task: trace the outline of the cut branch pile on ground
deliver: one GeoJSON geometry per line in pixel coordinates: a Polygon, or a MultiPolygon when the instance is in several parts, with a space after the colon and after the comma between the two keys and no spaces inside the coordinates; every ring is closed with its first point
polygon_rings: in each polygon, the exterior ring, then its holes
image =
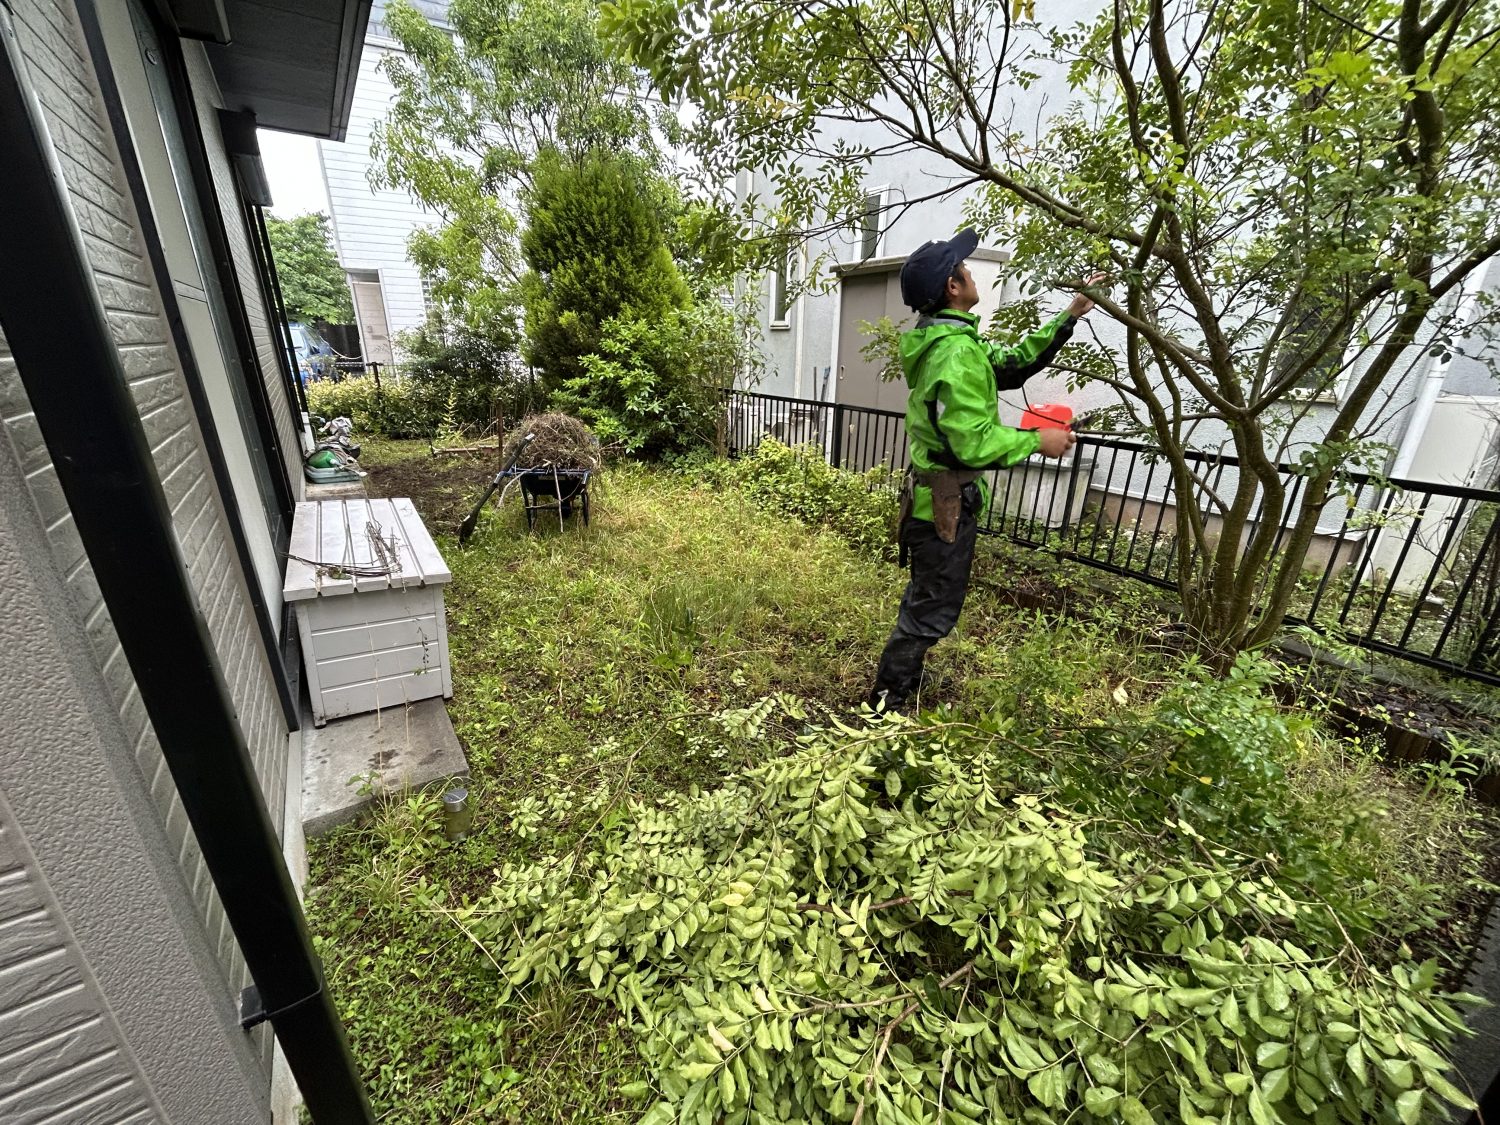
{"type": "MultiPolygon", "coordinates": [[[[1327,896],[1358,872],[1314,807],[1298,809],[1281,767],[1305,754],[1309,729],[1281,720],[1254,669],[1243,665],[1239,682],[1182,684],[1116,750],[1135,762],[1138,775],[1111,792],[1079,789],[1110,750],[1084,740],[1040,750],[1005,721],[897,723],[807,730],[793,752],[729,776],[719,788],[614,806],[592,846],[500,868],[491,895],[448,912],[504,976],[502,1003],[572,985],[614,1005],[629,1022],[650,1076],[621,1092],[654,1100],[640,1124],[821,1121],[883,1124],[1100,1120],[1245,1125],[1440,1121],[1448,1105],[1473,1106],[1448,1078],[1444,1051],[1464,1026],[1453,997],[1438,992],[1436,961],[1419,964],[1370,937],[1405,925],[1327,896]],[[1217,810],[1177,802],[1169,764],[1183,758],[1216,770],[1196,780],[1223,789],[1217,810]],[[1233,733],[1244,762],[1214,761],[1206,743],[1233,733]]],[[[1350,834],[1380,832],[1372,809],[1350,834]]]]}

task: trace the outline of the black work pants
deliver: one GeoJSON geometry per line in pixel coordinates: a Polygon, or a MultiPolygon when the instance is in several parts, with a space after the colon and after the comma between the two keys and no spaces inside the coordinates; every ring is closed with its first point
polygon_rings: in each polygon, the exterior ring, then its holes
{"type": "Polygon", "coordinates": [[[910,558],[911,577],[899,607],[896,625],[884,649],[869,700],[872,706],[883,702],[887,709],[902,707],[917,691],[926,652],[956,626],[965,597],[975,550],[981,494],[976,483],[963,486],[961,514],[954,543],[941,541],[932,522],[908,517],[899,530],[900,540],[910,558]]]}

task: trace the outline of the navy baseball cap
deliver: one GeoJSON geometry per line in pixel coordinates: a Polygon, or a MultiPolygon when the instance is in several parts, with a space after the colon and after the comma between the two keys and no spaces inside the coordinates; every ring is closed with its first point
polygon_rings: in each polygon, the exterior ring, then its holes
{"type": "Polygon", "coordinates": [[[946,284],[958,265],[968,257],[977,247],[979,239],[975,230],[965,228],[948,241],[929,241],[910,254],[901,269],[900,280],[902,299],[910,308],[919,313],[931,311],[945,302],[946,284]]]}

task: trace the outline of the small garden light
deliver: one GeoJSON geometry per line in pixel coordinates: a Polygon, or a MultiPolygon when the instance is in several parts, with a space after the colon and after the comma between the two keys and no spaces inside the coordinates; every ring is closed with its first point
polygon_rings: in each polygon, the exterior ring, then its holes
{"type": "Polygon", "coordinates": [[[444,823],[445,835],[450,842],[457,842],[466,839],[472,824],[473,813],[467,802],[468,795],[467,790],[461,787],[452,789],[443,795],[444,823]]]}

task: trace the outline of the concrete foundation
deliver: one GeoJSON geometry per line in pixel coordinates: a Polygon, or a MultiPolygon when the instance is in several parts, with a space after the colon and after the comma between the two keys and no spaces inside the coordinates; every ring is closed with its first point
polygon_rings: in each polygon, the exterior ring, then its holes
{"type": "Polygon", "coordinates": [[[363,498],[367,496],[366,477],[358,481],[331,483],[307,483],[305,487],[305,499],[309,501],[363,498]]]}
{"type": "Polygon", "coordinates": [[[442,700],[430,699],[408,705],[335,720],[320,729],[313,726],[310,714],[304,722],[302,824],[307,837],[317,836],[354,818],[380,795],[423,786],[442,779],[468,776],[468,765],[442,700]]]}
{"type": "MultiPolygon", "coordinates": [[[[1176,505],[1091,487],[1087,494],[1086,514],[1080,517],[1086,528],[1092,524],[1095,510],[1102,507],[1105,513],[1102,535],[1111,535],[1116,523],[1127,529],[1133,524],[1143,536],[1159,531],[1169,536],[1175,533],[1176,505]]],[[[1315,532],[1309,545],[1304,565],[1306,569],[1329,569],[1336,575],[1353,565],[1359,556],[1367,533],[1361,530],[1348,531],[1341,540],[1336,533],[1315,532]]],[[[1205,521],[1211,540],[1217,541],[1223,521],[1215,514],[1205,512],[1205,521]]],[[[1243,537],[1248,541],[1250,530],[1243,537]]]]}

